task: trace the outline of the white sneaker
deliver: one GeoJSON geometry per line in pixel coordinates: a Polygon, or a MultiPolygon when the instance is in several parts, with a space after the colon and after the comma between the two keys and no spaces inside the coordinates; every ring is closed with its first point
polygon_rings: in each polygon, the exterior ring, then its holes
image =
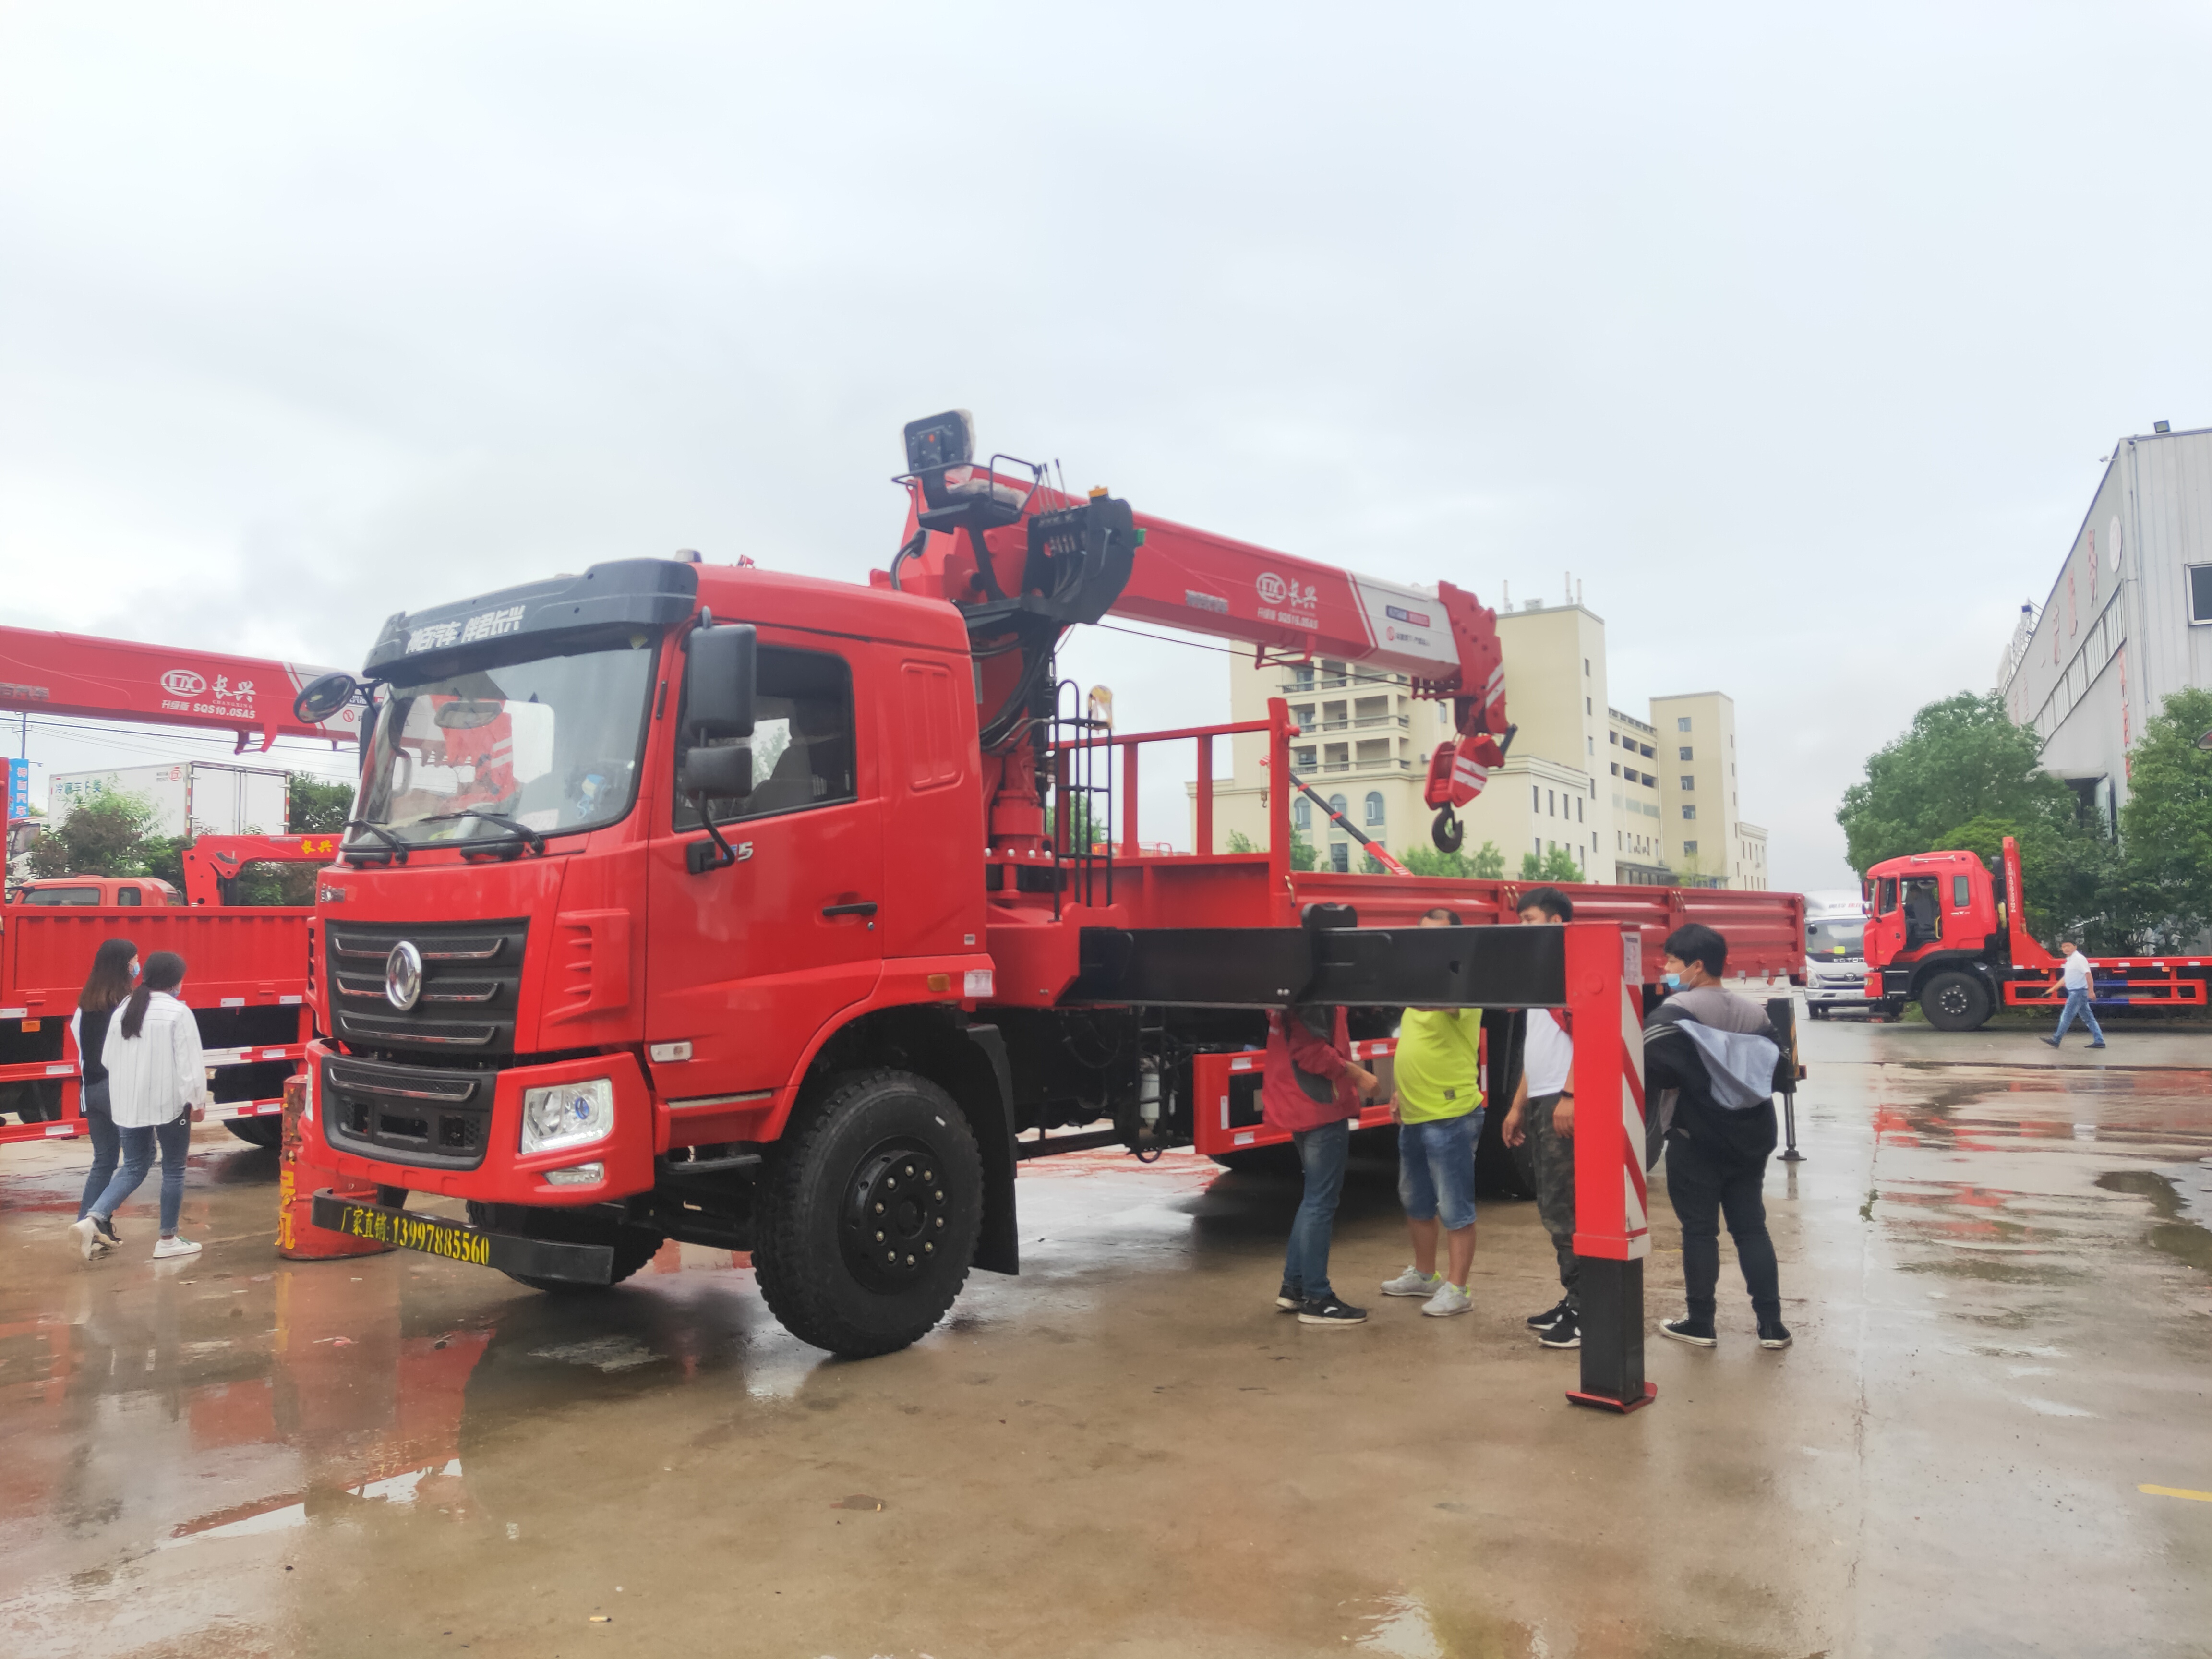
{"type": "Polygon", "coordinates": [[[92,1218],[88,1215],[72,1223],[67,1230],[70,1235],[83,1260],[89,1261],[104,1242],[100,1239],[96,1226],[92,1218]]]}
{"type": "Polygon", "coordinates": [[[1420,1311],[1425,1316],[1441,1317],[1469,1312],[1472,1308],[1472,1301],[1468,1291],[1445,1281],[1426,1302],[1420,1311]]]}
{"type": "Polygon", "coordinates": [[[1400,1275],[1381,1285],[1381,1291],[1385,1296],[1430,1297],[1442,1282],[1441,1275],[1437,1273],[1423,1274],[1414,1266],[1408,1266],[1400,1275]]]}
{"type": "Polygon", "coordinates": [[[152,1256],[156,1259],[179,1257],[199,1253],[203,1247],[198,1243],[187,1240],[179,1235],[160,1238],[154,1248],[152,1256]]]}

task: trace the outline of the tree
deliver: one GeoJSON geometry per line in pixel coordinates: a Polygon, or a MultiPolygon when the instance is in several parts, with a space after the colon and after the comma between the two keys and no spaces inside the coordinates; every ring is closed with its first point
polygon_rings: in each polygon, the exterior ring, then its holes
{"type": "Polygon", "coordinates": [[[1519,876],[1520,881],[1559,885],[1580,884],[1586,880],[1586,875],[1571,849],[1555,844],[1540,860],[1534,852],[1522,854],[1519,876]]]}
{"type": "Polygon", "coordinates": [[[2121,814],[2128,877],[2135,895],[2161,912],[2166,939],[2176,945],[2196,935],[2212,918],[2212,755],[2196,747],[2198,738],[2212,728],[2212,691],[2191,687],[2169,695],[2161,711],[2148,721],[2130,757],[2130,797],[2121,814]]]}
{"type": "Polygon", "coordinates": [[[71,876],[142,876],[162,872],[149,868],[149,855],[174,850],[167,838],[157,836],[157,812],[151,801],[137,794],[104,792],[82,802],[58,825],[46,829],[27,855],[32,875],[40,878],[71,876]]]}
{"type": "Polygon", "coordinates": [[[288,777],[286,832],[292,834],[333,833],[343,830],[351,810],[355,787],[351,783],[327,781],[309,774],[295,772],[288,777]]]}
{"type": "Polygon", "coordinates": [[[1980,817],[2017,825],[2047,825],[2061,834],[2075,823],[2075,796],[2063,782],[2042,769],[2039,742],[2033,731],[2013,724],[1999,696],[1964,692],[1920,708],[1909,731],[1867,760],[1865,779],[1848,787],[1836,817],[1845,831],[1849,861],[1860,872],[1886,859],[1947,848],[1943,839],[1960,827],[1980,817]]]}
{"type": "Polygon", "coordinates": [[[1401,862],[1416,876],[1495,880],[1502,878],[1504,872],[1504,856],[1494,842],[1486,841],[1472,856],[1462,851],[1444,853],[1431,846],[1415,845],[1401,857],[1401,862]]]}

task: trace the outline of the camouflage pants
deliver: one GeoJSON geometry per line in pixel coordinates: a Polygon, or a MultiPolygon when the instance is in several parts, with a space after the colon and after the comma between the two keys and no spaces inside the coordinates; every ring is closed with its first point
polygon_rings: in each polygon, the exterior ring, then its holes
{"type": "Polygon", "coordinates": [[[1573,1247],[1576,1217],[1573,1140],[1559,1136],[1553,1128],[1553,1112],[1560,1097],[1547,1095],[1530,1097],[1524,1107],[1523,1127],[1531,1153],[1540,1222],[1553,1243],[1564,1297],[1570,1307],[1580,1313],[1579,1261],[1573,1247]]]}

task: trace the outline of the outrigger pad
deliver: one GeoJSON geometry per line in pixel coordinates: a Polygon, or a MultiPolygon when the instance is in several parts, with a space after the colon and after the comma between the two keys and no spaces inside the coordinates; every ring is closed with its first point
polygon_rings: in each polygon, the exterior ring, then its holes
{"type": "Polygon", "coordinates": [[[1565,932],[1558,928],[1488,927],[1454,928],[1081,929],[1079,975],[1067,1000],[1159,1006],[1264,1007],[1310,1003],[1350,1006],[1529,1007],[1565,1006],[1565,932]]]}

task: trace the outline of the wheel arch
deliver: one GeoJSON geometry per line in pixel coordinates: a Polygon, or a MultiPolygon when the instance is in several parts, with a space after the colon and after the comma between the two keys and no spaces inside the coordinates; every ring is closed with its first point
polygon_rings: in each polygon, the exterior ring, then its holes
{"type": "Polygon", "coordinates": [[[2001,1006],[2001,995],[1989,966],[1978,954],[1962,951],[1944,953],[1927,957],[1916,964],[1909,994],[1912,1000],[1919,1000],[1927,984],[1937,975],[1950,972],[1965,972],[1978,980],[1991,996],[1993,1004],[2001,1006]]]}
{"type": "Polygon", "coordinates": [[[1016,1166],[1012,1073],[1003,1036],[994,1024],[972,1023],[958,1011],[940,1006],[908,1005],[869,1010],[837,1030],[815,1053],[796,1096],[799,1101],[817,1097],[846,1072],[886,1064],[924,1078],[946,1091],[966,1115],[978,1146],[983,1169],[982,1212],[973,1267],[1008,1275],[1018,1273],[1018,1241],[1014,1183],[1016,1166]]]}

